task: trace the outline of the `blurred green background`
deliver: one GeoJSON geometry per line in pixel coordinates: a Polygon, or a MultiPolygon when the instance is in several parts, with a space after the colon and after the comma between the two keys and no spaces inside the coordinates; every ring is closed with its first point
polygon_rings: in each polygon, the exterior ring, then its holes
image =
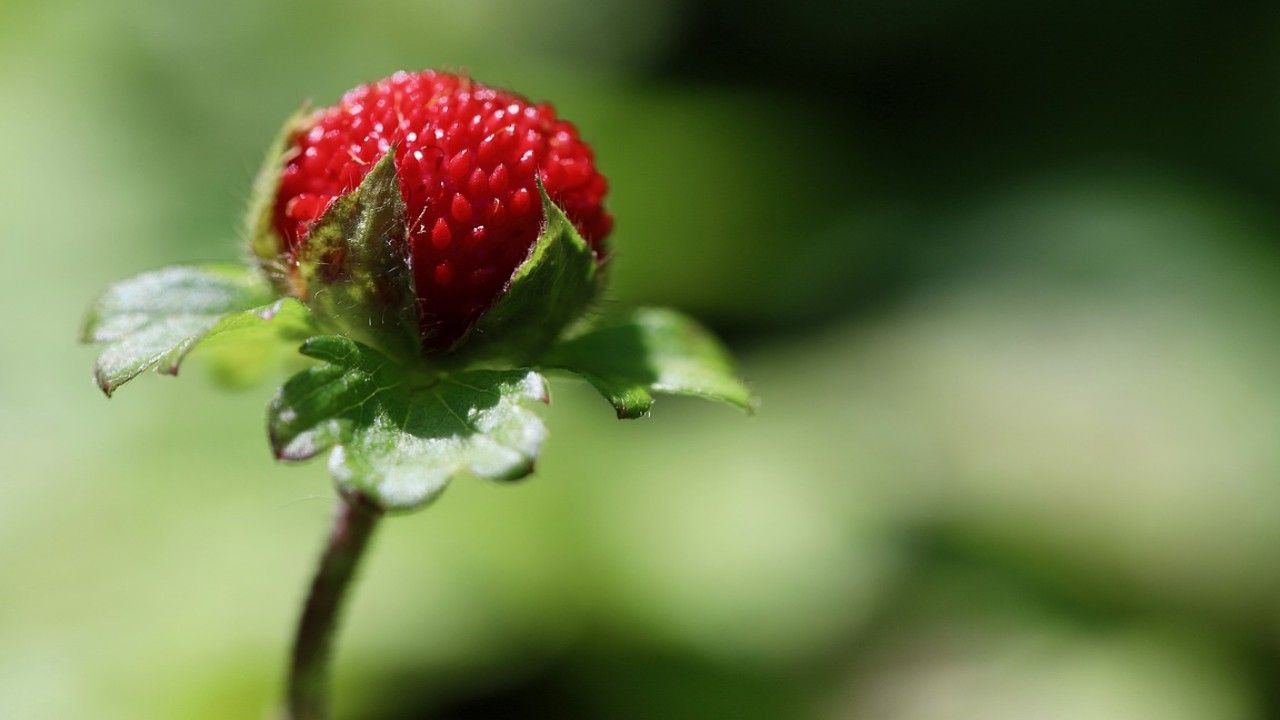
{"type": "Polygon", "coordinates": [[[182,382],[147,376],[107,403],[88,379],[92,352],[73,343],[83,307],[108,281],[170,262],[239,257],[238,219],[253,170],[279,122],[305,97],[329,103],[348,87],[402,68],[449,67],[557,104],[595,146],[618,220],[612,302],[672,304],[704,318],[737,349],[764,405],[759,416],[665,398],[649,419],[621,424],[587,387],[560,380],[547,416],[552,435],[536,478],[512,487],[459,482],[431,510],[384,524],[348,612],[335,669],[340,718],[700,718],[1232,720],[1280,717],[1280,12],[1275,2],[924,0],[765,2],[717,0],[525,0],[240,2],[4,0],[0,4],[0,258],[0,719],[270,718],[296,613],[332,504],[323,466],[275,467],[266,448],[262,414],[271,386],[226,394],[193,362],[182,382]]]}

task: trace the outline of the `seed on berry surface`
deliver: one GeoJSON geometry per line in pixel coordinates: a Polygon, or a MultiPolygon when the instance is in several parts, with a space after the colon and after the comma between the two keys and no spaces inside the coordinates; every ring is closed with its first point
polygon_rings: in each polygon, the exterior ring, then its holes
{"type": "Polygon", "coordinates": [[[438,218],[434,224],[432,229],[430,238],[432,246],[439,250],[442,250],[450,245],[452,240],[452,234],[450,229],[444,218],[438,218]]]}
{"type": "Polygon", "coordinates": [[[447,164],[447,168],[450,176],[457,182],[462,182],[467,176],[470,170],[471,160],[471,151],[464,149],[450,158],[447,164]]]}
{"type": "Polygon", "coordinates": [[[461,223],[465,223],[470,221],[472,217],[472,206],[460,192],[454,195],[451,204],[451,213],[454,219],[461,223]]]}
{"type": "Polygon", "coordinates": [[[501,195],[507,190],[509,179],[509,173],[505,164],[499,163],[490,175],[488,181],[488,187],[490,191],[496,195],[501,195]]]}
{"type": "Polygon", "coordinates": [[[491,202],[487,210],[486,218],[490,225],[501,226],[506,224],[508,214],[506,208],[499,199],[495,197],[491,202]]]}
{"type": "Polygon", "coordinates": [[[536,158],[534,150],[530,149],[523,153],[518,162],[517,169],[520,177],[526,177],[532,174],[536,163],[536,158]]]}
{"type": "Polygon", "coordinates": [[[496,134],[489,134],[479,143],[477,154],[479,161],[482,165],[489,165],[495,158],[499,150],[498,143],[498,139],[496,134]]]}
{"type": "Polygon", "coordinates": [[[531,196],[527,188],[520,188],[513,193],[511,199],[511,205],[512,211],[516,216],[521,216],[527,213],[531,206],[531,196]]]}
{"type": "Polygon", "coordinates": [[[467,182],[467,192],[473,197],[482,197],[487,189],[487,178],[482,168],[476,168],[470,176],[467,182]]]}

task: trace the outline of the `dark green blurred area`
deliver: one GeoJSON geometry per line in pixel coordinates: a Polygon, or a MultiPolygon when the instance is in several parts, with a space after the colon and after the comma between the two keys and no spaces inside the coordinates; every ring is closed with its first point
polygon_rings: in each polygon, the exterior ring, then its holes
{"type": "Polygon", "coordinates": [[[652,418],[623,424],[583,385],[557,382],[546,455],[533,480],[511,487],[459,482],[429,511],[385,523],[347,616],[335,672],[341,718],[708,718],[1225,720],[1280,717],[1280,174],[1280,6],[1264,2],[892,1],[457,0],[452,2],[5,2],[0,7],[0,208],[6,276],[0,288],[0,718],[271,718],[293,621],[332,503],[323,466],[274,467],[261,424],[270,386],[223,393],[195,362],[181,382],[145,377],[107,403],[89,383],[90,350],[72,344],[83,306],[109,280],[171,262],[239,256],[238,219],[258,157],[280,121],[305,97],[328,103],[347,87],[403,68],[450,67],[555,103],[595,146],[616,216],[613,302],[675,305],[706,319],[736,347],[765,405],[755,419],[689,401],[661,400],[652,418]]]}

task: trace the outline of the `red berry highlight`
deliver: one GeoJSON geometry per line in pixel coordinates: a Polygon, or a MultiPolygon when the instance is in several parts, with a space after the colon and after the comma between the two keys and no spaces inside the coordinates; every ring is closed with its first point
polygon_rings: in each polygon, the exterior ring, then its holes
{"type": "Polygon", "coordinates": [[[566,214],[600,259],[613,221],[602,205],[608,184],[594,166],[594,156],[571,123],[558,118],[551,104],[534,104],[514,93],[485,86],[460,75],[428,71],[397,75],[350,90],[337,105],[321,111],[293,139],[274,205],[275,226],[284,244],[280,251],[291,264],[305,235],[336,198],[355,189],[375,162],[395,145],[395,162],[408,223],[405,233],[410,246],[425,348],[448,348],[499,297],[505,283],[536,240],[543,219],[537,201],[535,175],[540,176],[550,197],[566,214]]]}

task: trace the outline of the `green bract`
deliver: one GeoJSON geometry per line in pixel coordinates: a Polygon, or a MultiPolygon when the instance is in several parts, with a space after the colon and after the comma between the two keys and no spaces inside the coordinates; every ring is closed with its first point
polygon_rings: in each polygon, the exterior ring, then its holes
{"type": "Polygon", "coordinates": [[[421,355],[417,304],[405,233],[405,215],[391,149],[374,166],[355,190],[337,200],[313,226],[298,251],[298,288],[321,324],[399,358],[411,359],[421,355]]]}
{"type": "Polygon", "coordinates": [[[620,419],[648,414],[656,393],[698,396],[752,410],[755,401],[720,342],[694,321],[671,310],[643,309],[596,324],[591,309],[602,290],[603,274],[590,247],[538,182],[544,218],[542,231],[499,298],[452,349],[424,354],[401,196],[391,150],[374,166],[355,190],[335,201],[296,251],[296,268],[278,267],[280,241],[271,226],[271,207],[288,140],[306,114],[303,110],[286,124],[260,172],[245,228],[259,267],[220,264],[170,267],[113,284],[91,307],[82,339],[103,345],[93,372],[106,394],[149,368],[175,375],[183,357],[201,347],[221,348],[223,363],[263,357],[282,342],[301,343],[301,354],[317,362],[291,377],[278,391],[267,412],[270,441],[278,459],[297,462],[329,450],[329,471],[342,492],[360,495],[383,509],[408,510],[430,503],[455,476],[468,475],[495,480],[515,480],[530,473],[546,433],[532,407],[549,399],[542,369],[582,376],[613,404],[620,419]]]}
{"type": "Polygon", "coordinates": [[[286,289],[285,269],[277,266],[282,240],[274,228],[273,211],[281,173],[287,161],[287,151],[293,137],[303,126],[313,112],[307,104],[293,113],[281,127],[270,145],[254,181],[243,225],[249,248],[263,269],[281,290],[286,289]]]}
{"type": "Polygon", "coordinates": [[[263,343],[279,338],[300,340],[312,331],[306,311],[296,300],[279,297],[255,269],[223,263],[194,266],[176,266],[142,274],[111,286],[90,308],[82,332],[82,342],[105,344],[94,365],[94,378],[109,397],[116,388],[150,368],[175,376],[183,359],[198,345],[217,343],[263,343]]]}
{"type": "Polygon", "coordinates": [[[549,400],[544,379],[533,370],[477,370],[430,374],[394,362],[370,348],[343,337],[324,336],[308,339],[300,352],[323,362],[294,376],[279,390],[268,411],[268,425],[272,448],[281,460],[304,460],[332,447],[329,468],[340,489],[360,493],[388,510],[414,509],[434,499],[454,477],[465,474],[493,480],[516,480],[530,473],[546,432],[542,422],[527,406],[549,400]]]}
{"type": "Polygon", "coordinates": [[[672,310],[650,308],[637,310],[629,315],[561,343],[543,359],[544,366],[570,371],[583,377],[613,404],[620,418],[638,418],[651,410],[654,392],[699,397],[727,402],[749,411],[754,410],[755,400],[750,391],[736,376],[731,358],[721,344],[694,320],[672,310]]]}
{"type": "Polygon", "coordinates": [[[505,360],[514,363],[532,362],[544,354],[574,322],[582,318],[602,290],[602,276],[593,252],[565,215],[548,197],[542,183],[537,183],[544,212],[545,224],[527,259],[515,270],[499,300],[482,316],[463,341],[462,354],[468,358],[505,360]]]}

